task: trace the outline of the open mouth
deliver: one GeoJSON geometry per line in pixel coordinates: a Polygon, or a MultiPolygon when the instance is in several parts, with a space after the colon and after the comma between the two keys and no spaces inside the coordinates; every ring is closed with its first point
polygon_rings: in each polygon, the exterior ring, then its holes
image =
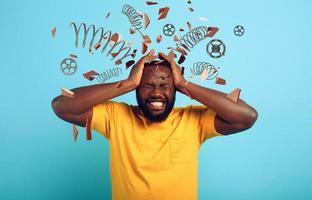
{"type": "Polygon", "coordinates": [[[152,100],[147,100],[147,105],[150,110],[155,111],[160,111],[165,110],[166,102],[166,100],[158,99],[150,99],[152,100]]]}

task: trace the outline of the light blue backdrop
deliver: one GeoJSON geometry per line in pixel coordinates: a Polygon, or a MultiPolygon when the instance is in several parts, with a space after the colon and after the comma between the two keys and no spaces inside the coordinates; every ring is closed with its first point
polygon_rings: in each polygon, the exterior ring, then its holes
{"type": "MultiPolygon", "coordinates": [[[[147,6],[144,1],[99,0],[83,1],[16,1],[0,0],[0,44],[1,72],[0,135],[0,199],[31,199],[35,200],[74,199],[110,199],[108,143],[99,134],[94,134],[91,142],[85,141],[82,128],[76,145],[72,139],[71,125],[59,120],[54,114],[50,105],[52,98],[59,95],[61,87],[72,88],[92,84],[81,76],[88,70],[104,71],[114,65],[104,54],[89,55],[87,48],[74,48],[74,31],[68,27],[70,22],[93,24],[121,34],[124,40],[131,41],[140,50],[140,35],[129,35],[129,22],[121,12],[122,6],[127,3],[140,10],[149,14],[151,21],[150,27],[144,33],[149,34],[154,42],[164,24],[173,23],[178,28],[182,27],[187,30],[186,22],[190,21],[193,26],[218,26],[220,30],[215,37],[224,41],[227,47],[226,56],[216,60],[209,57],[204,49],[209,39],[197,45],[189,54],[188,60],[183,64],[188,70],[194,62],[205,61],[221,67],[220,75],[229,83],[225,86],[219,86],[211,82],[197,82],[206,86],[226,92],[238,87],[242,89],[241,97],[256,108],[259,113],[259,118],[254,127],[243,133],[227,137],[220,137],[206,142],[202,147],[199,158],[199,199],[225,200],[276,199],[312,199],[312,131],[311,127],[312,95],[309,84],[312,78],[311,65],[312,52],[311,48],[312,6],[311,1],[305,0],[219,1],[192,0],[193,13],[189,12],[187,1],[160,1],[156,6],[147,6]],[[59,69],[60,62],[72,53],[78,56],[78,71],[72,76],[64,76],[59,69]],[[168,17],[161,21],[157,21],[158,7],[167,6],[171,7],[168,17]],[[247,31],[242,38],[234,36],[232,30],[237,23],[243,25],[247,31]],[[50,30],[57,26],[56,38],[52,39],[50,30]],[[199,21],[199,17],[206,17],[210,22],[199,21]],[[111,12],[111,16],[105,20],[107,12],[111,12]]],[[[152,44],[155,49],[165,51],[166,47],[174,44],[172,39],[164,38],[160,44],[152,44]]],[[[117,99],[135,104],[134,94],[130,93],[117,99]]],[[[194,103],[187,98],[179,95],[177,105],[194,103]]],[[[129,71],[124,71],[120,78],[126,78],[129,71]]]]}

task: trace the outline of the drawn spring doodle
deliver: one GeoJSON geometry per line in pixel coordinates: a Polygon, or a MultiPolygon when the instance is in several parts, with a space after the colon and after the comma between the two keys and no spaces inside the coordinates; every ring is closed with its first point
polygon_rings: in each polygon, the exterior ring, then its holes
{"type": "Polygon", "coordinates": [[[190,48],[192,48],[198,43],[206,38],[207,38],[208,32],[210,31],[208,27],[202,26],[201,26],[193,29],[180,38],[179,42],[175,45],[179,48],[183,48],[189,51],[190,51],[190,48]]]}
{"type": "Polygon", "coordinates": [[[206,80],[211,80],[217,77],[220,67],[217,68],[209,63],[205,62],[198,62],[194,63],[192,68],[190,69],[191,73],[195,76],[199,76],[205,71],[203,70],[208,70],[208,72],[206,80]]]}
{"type": "Polygon", "coordinates": [[[61,62],[60,67],[62,72],[66,75],[71,75],[75,73],[77,69],[77,65],[76,61],[72,58],[66,58],[61,62]]]}
{"type": "MultiPolygon", "coordinates": [[[[112,33],[109,31],[104,32],[104,28],[100,27],[96,29],[95,25],[91,25],[87,28],[86,24],[85,23],[81,23],[77,29],[77,24],[73,22],[69,24],[71,28],[72,26],[75,32],[75,46],[77,49],[80,38],[79,37],[81,30],[82,29],[83,29],[83,33],[82,48],[84,48],[88,39],[90,41],[88,49],[91,50],[94,44],[100,44],[102,47],[101,53],[104,53],[105,50],[109,49],[106,56],[108,56],[113,52],[113,50],[116,55],[120,55],[122,51],[126,51],[122,58],[118,59],[121,60],[131,55],[130,50],[131,52],[131,47],[127,45],[125,41],[123,40],[114,42],[111,47],[109,44],[111,44],[112,33]],[[97,35],[99,39],[95,42],[97,35]],[[114,50],[118,49],[118,51],[114,50]]],[[[112,60],[116,57],[114,56],[113,55],[112,60]]]]}
{"type": "Polygon", "coordinates": [[[118,67],[114,68],[113,68],[105,71],[99,74],[96,79],[97,79],[97,81],[104,83],[104,82],[113,77],[117,77],[121,75],[122,71],[122,69],[118,67]]]}
{"type": "Polygon", "coordinates": [[[134,29],[138,31],[142,34],[140,30],[143,26],[142,20],[143,16],[137,12],[134,8],[127,4],[125,4],[122,9],[122,13],[126,15],[128,18],[130,22],[130,23],[134,29]]]}

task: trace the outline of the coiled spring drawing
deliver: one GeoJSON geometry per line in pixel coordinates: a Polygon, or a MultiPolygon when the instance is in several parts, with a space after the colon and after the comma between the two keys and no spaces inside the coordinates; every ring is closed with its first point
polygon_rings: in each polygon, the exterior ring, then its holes
{"type": "MultiPolygon", "coordinates": [[[[82,48],[84,48],[88,38],[90,41],[88,49],[91,50],[94,44],[97,44],[102,47],[101,53],[102,53],[109,48],[110,48],[106,56],[109,56],[114,50],[117,56],[118,55],[122,52],[124,51],[126,53],[119,59],[122,60],[131,55],[130,50],[131,52],[131,47],[126,45],[126,42],[122,40],[120,41],[115,41],[110,47],[109,43],[110,45],[112,41],[112,35],[111,31],[108,31],[104,32],[104,28],[102,27],[97,28],[93,24],[88,27],[85,23],[81,23],[78,27],[76,23],[72,22],[69,27],[73,27],[75,32],[75,46],[77,49],[79,41],[79,37],[81,30],[83,33],[82,48]],[[97,37],[100,39],[96,40],[96,38],[97,37]],[[117,51],[115,50],[118,49],[117,51]]],[[[116,56],[113,56],[112,59],[113,60],[116,56]]]]}
{"type": "Polygon", "coordinates": [[[117,77],[121,75],[122,71],[122,69],[118,67],[114,68],[113,68],[105,71],[99,74],[96,79],[98,79],[96,80],[103,83],[105,82],[109,79],[113,77],[117,77]]]}
{"type": "Polygon", "coordinates": [[[203,70],[208,70],[208,72],[206,80],[211,80],[217,77],[220,67],[217,68],[209,63],[205,62],[198,62],[194,63],[192,68],[190,69],[191,73],[195,76],[199,76],[205,71],[203,70]]]}
{"type": "Polygon", "coordinates": [[[134,8],[127,4],[125,4],[122,9],[122,13],[126,15],[128,18],[130,22],[130,23],[134,29],[138,31],[142,34],[140,30],[143,26],[142,21],[143,16],[134,9],[134,8]]]}
{"type": "Polygon", "coordinates": [[[198,43],[207,37],[208,33],[211,30],[207,27],[205,26],[201,26],[193,29],[180,38],[179,42],[175,45],[179,48],[181,48],[181,47],[189,51],[190,51],[190,48],[192,48],[198,43]]]}

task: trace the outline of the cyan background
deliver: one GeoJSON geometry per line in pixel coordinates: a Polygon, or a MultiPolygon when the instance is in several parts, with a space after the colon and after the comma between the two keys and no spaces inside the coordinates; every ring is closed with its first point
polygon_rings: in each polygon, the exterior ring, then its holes
{"type": "MultiPolygon", "coordinates": [[[[50,105],[52,98],[60,94],[60,87],[72,88],[92,84],[81,76],[88,70],[104,71],[114,65],[104,54],[89,55],[87,48],[74,48],[74,31],[68,27],[70,22],[93,24],[121,34],[127,41],[133,41],[140,52],[140,35],[128,35],[129,22],[121,12],[122,6],[127,3],[140,11],[148,13],[151,19],[151,25],[144,33],[149,34],[154,42],[164,24],[172,23],[178,28],[183,27],[187,30],[186,22],[190,21],[193,26],[218,26],[220,30],[215,37],[224,41],[227,47],[226,56],[219,59],[211,59],[204,49],[209,40],[202,41],[190,52],[187,61],[183,64],[188,70],[194,62],[205,61],[221,67],[220,75],[229,83],[225,86],[219,86],[211,82],[195,81],[203,85],[226,92],[238,87],[242,89],[241,97],[258,110],[259,118],[253,128],[240,134],[212,139],[203,145],[199,157],[199,199],[228,200],[272,199],[295,200],[312,199],[312,133],[311,129],[312,93],[309,85],[312,78],[311,52],[312,2],[307,0],[262,0],[256,1],[238,0],[234,1],[226,0],[215,1],[193,0],[194,13],[189,12],[187,1],[160,1],[156,6],[147,6],[144,1],[101,0],[79,1],[40,1],[30,0],[26,1],[0,0],[0,7],[0,56],[1,60],[0,147],[0,199],[24,199],[41,200],[70,199],[110,199],[109,163],[108,144],[103,137],[94,133],[92,142],[85,141],[84,130],[80,128],[80,134],[77,143],[73,143],[71,125],[62,121],[55,116],[50,105]],[[78,55],[78,70],[73,76],[65,76],[60,72],[59,63],[71,53],[78,55]],[[169,6],[171,9],[166,20],[157,21],[158,7],[169,6]],[[233,35],[233,27],[239,23],[246,28],[245,35],[240,38],[233,35]],[[50,30],[57,26],[56,38],[52,39],[50,30]],[[210,22],[199,21],[199,17],[209,18],[210,22]],[[111,16],[105,20],[107,12],[111,12],[111,16]]],[[[164,38],[163,42],[152,45],[157,51],[173,45],[172,39],[164,38]]],[[[133,92],[116,99],[136,104],[133,92]]],[[[194,103],[186,97],[179,95],[177,102],[179,106],[194,103]]],[[[122,78],[127,77],[129,71],[124,71],[122,78]]]]}

